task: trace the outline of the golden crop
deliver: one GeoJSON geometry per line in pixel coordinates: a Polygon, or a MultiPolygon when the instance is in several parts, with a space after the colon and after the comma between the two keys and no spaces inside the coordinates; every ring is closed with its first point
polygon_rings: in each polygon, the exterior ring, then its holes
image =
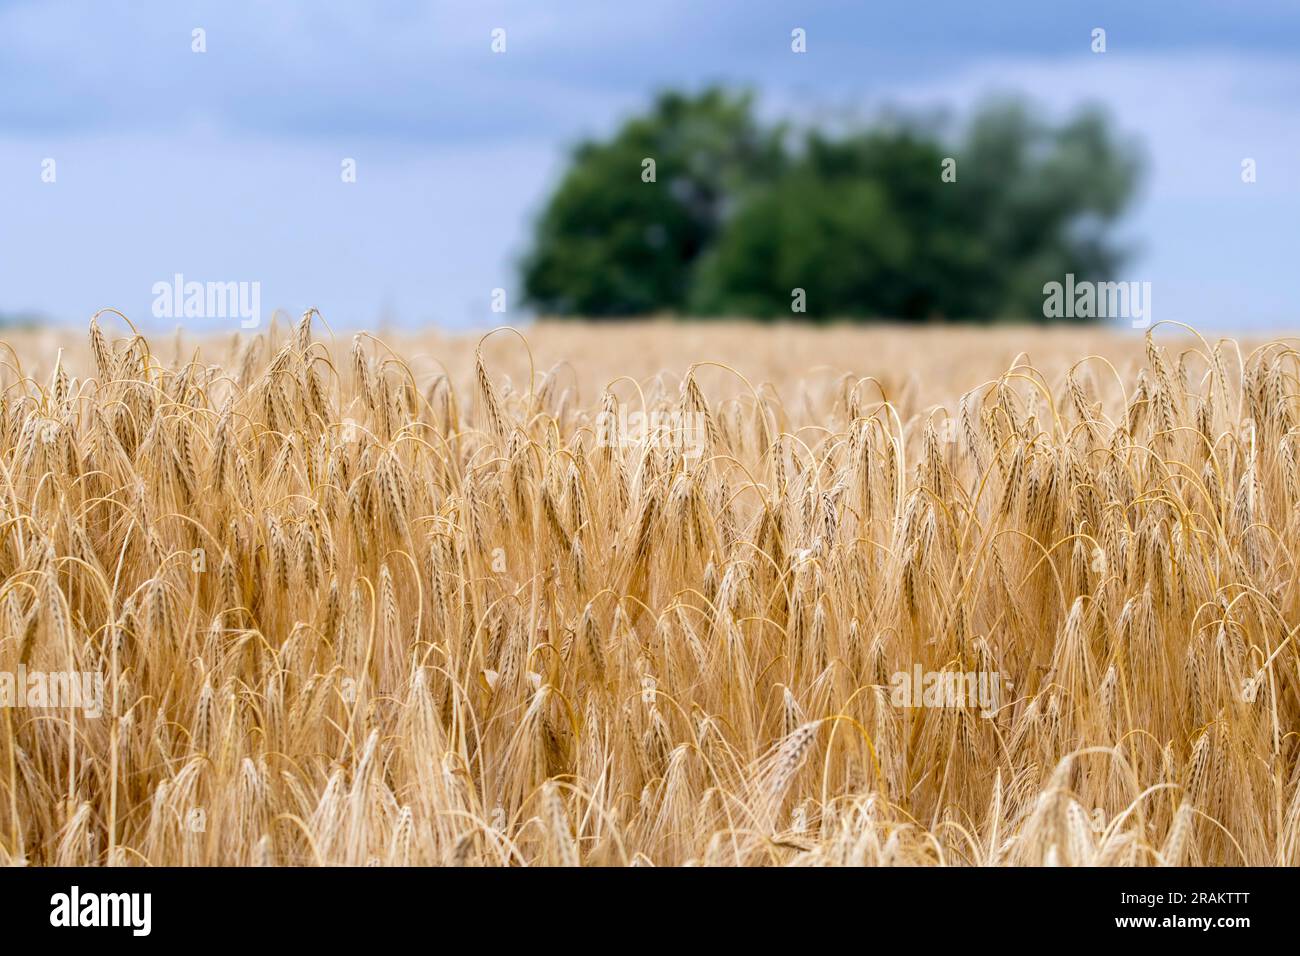
{"type": "Polygon", "coordinates": [[[1143,340],[1092,332],[541,326],[476,342],[407,338],[392,349],[365,334],[340,347],[313,338],[312,317],[232,345],[182,343],[164,359],[138,334],[111,341],[93,320],[87,349],[30,337],[7,349],[0,414],[0,672],[102,674],[103,711],[28,702],[0,710],[0,861],[40,864],[785,864],[1300,864],[1297,533],[1300,354],[1281,341],[1250,349],[1167,331],[1143,340]],[[900,675],[998,675],[996,702],[897,700],[900,675]]]}

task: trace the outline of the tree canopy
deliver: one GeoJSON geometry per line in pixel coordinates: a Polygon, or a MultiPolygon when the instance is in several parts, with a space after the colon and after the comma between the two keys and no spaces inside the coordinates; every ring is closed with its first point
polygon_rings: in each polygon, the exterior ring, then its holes
{"type": "Polygon", "coordinates": [[[607,141],[582,143],[537,221],[533,245],[523,263],[524,297],[541,313],[602,318],[664,312],[700,316],[792,317],[793,290],[802,289],[806,318],[989,319],[1042,317],[1043,284],[1073,272],[1077,279],[1106,280],[1123,264],[1124,254],[1108,235],[1136,189],[1141,165],[1134,145],[1118,137],[1100,111],[1088,110],[1052,125],[1019,100],[1001,99],[981,105],[955,135],[937,124],[902,115],[836,133],[812,129],[796,135],[780,124],[764,124],[756,117],[751,96],[712,88],[696,95],[663,93],[646,114],[630,119],[607,141]]]}

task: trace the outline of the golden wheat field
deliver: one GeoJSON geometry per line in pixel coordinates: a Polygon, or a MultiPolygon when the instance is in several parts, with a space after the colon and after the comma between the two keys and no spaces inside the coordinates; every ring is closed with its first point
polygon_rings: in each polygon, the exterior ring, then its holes
{"type": "Polygon", "coordinates": [[[86,333],[14,332],[0,355],[0,676],[10,676],[0,735],[0,861],[31,865],[1294,865],[1300,862],[1300,672],[1296,546],[1300,524],[1300,355],[1289,341],[1238,343],[1168,326],[1143,334],[1077,330],[540,324],[481,337],[338,335],[311,313],[251,337],[145,339],[117,315],[101,314],[86,333]],[[22,696],[30,675],[95,675],[103,692],[99,707],[22,696]],[[965,675],[995,676],[997,699],[897,697],[920,674],[969,690],[965,675]]]}

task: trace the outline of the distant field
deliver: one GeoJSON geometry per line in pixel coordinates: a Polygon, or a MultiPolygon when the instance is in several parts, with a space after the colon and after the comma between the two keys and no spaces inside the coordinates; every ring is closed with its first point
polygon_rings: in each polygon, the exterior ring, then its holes
{"type": "Polygon", "coordinates": [[[250,338],[131,338],[120,328],[14,333],[2,367],[0,529],[0,863],[93,864],[1119,865],[1300,864],[1298,582],[1293,542],[1300,539],[1300,357],[1287,342],[1208,340],[1162,328],[1152,340],[1129,330],[538,324],[519,334],[337,336],[312,318],[250,338]],[[36,699],[17,677],[75,675],[78,688],[36,699]]]}
{"type": "MultiPolygon", "coordinates": [[[[1019,356],[1052,379],[1087,355],[1102,356],[1128,379],[1145,360],[1144,334],[1133,330],[1078,327],[833,325],[820,327],[738,323],[680,323],[649,321],[630,323],[543,322],[521,327],[529,348],[514,334],[496,333],[482,347],[491,372],[526,388],[530,350],[538,379],[558,364],[555,377],[563,388],[579,390],[575,400],[586,403],[616,377],[629,377],[645,385],[662,373],[666,384],[675,384],[692,363],[705,361],[727,364],[756,384],[774,385],[788,402],[804,384],[811,387],[839,375],[874,376],[890,391],[890,400],[943,404],[985,381],[1000,377],[1019,356]]],[[[407,364],[421,385],[447,371],[459,387],[473,385],[474,356],[483,332],[456,334],[386,331],[375,335],[407,364]]],[[[90,360],[86,336],[77,328],[0,334],[36,375],[49,373],[61,348],[78,361],[90,360]]],[[[242,356],[247,334],[199,337],[152,334],[148,342],[158,361],[167,366],[192,358],[197,347],[204,361],[229,367],[242,356]]],[[[1174,353],[1201,345],[1192,334],[1169,325],[1156,330],[1159,343],[1174,353]]],[[[736,389],[736,377],[703,368],[697,375],[702,387],[725,397],[736,389]]],[[[316,340],[333,354],[346,356],[354,333],[333,334],[317,321],[316,340]]],[[[1250,350],[1272,340],[1258,337],[1228,346],[1250,350]]],[[[282,340],[290,329],[281,319],[278,334],[282,340]]],[[[119,335],[131,331],[118,323],[119,335]]],[[[1300,345],[1300,337],[1285,340],[1300,345]]]]}

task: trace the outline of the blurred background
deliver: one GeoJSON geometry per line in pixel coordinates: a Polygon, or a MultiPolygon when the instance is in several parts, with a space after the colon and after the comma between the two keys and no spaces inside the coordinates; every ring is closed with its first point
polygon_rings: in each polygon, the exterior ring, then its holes
{"type": "Polygon", "coordinates": [[[1151,283],[1151,315],[1211,330],[1254,331],[1295,325],[1294,265],[1300,208],[1300,6],[1284,0],[1092,2],[913,0],[888,3],[663,0],[649,4],[600,2],[315,2],[8,0],[0,3],[0,318],[8,322],[83,322],[100,307],[116,307],[144,327],[236,328],[229,318],[155,316],[156,284],[173,281],[259,283],[262,314],[318,307],[331,326],[467,329],[554,315],[1042,320],[1043,284],[1072,276],[1151,283]],[[792,289],[804,289],[803,312],[792,312],[792,289]]]}

